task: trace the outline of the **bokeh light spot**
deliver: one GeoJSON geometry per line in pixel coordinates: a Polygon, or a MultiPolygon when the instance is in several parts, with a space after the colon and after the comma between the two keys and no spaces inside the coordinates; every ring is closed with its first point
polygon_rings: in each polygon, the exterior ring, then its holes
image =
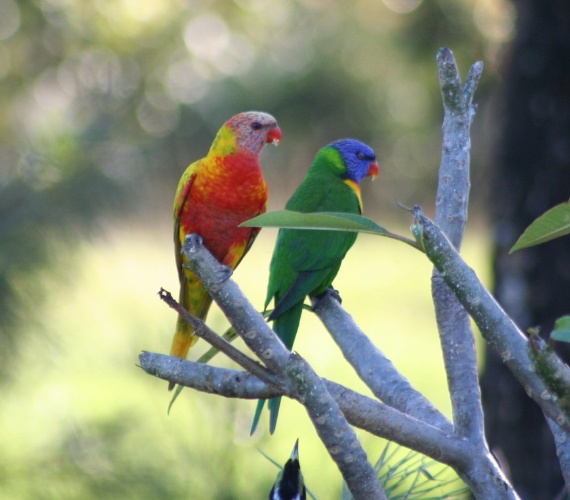
{"type": "Polygon", "coordinates": [[[0,40],[4,40],[12,36],[19,29],[20,23],[20,11],[16,3],[12,0],[0,0],[0,40]]]}
{"type": "Polygon", "coordinates": [[[161,93],[156,92],[152,93],[147,92],[145,100],[137,107],[136,115],[139,122],[142,127],[148,134],[156,136],[165,136],[175,128],[178,123],[179,117],[179,108],[168,97],[161,93]]]}
{"type": "Polygon", "coordinates": [[[0,45],[0,80],[9,73],[11,65],[11,60],[10,55],[7,49],[4,45],[0,45]]]}
{"type": "Polygon", "coordinates": [[[494,42],[504,43],[511,39],[514,32],[515,8],[513,4],[504,0],[479,0],[476,5],[473,11],[473,16],[475,24],[480,32],[486,37],[494,42]]]}
{"type": "Polygon", "coordinates": [[[169,67],[166,75],[165,84],[168,93],[171,98],[182,103],[190,104],[198,101],[207,93],[208,87],[206,81],[202,76],[198,74],[193,65],[186,61],[181,61],[173,64],[169,67]]]}
{"type": "Polygon", "coordinates": [[[196,57],[213,62],[222,55],[229,45],[230,37],[227,26],[223,19],[218,15],[213,13],[207,13],[192,20],[185,29],[184,38],[187,47],[196,57]]]}
{"type": "Polygon", "coordinates": [[[420,126],[427,117],[429,109],[428,102],[429,96],[425,87],[418,82],[401,80],[403,81],[396,81],[388,87],[387,105],[389,112],[393,119],[403,124],[420,126]]]}
{"type": "Polygon", "coordinates": [[[401,14],[406,14],[411,12],[417,8],[422,2],[422,0],[383,0],[383,2],[387,8],[396,13],[401,14]]]}

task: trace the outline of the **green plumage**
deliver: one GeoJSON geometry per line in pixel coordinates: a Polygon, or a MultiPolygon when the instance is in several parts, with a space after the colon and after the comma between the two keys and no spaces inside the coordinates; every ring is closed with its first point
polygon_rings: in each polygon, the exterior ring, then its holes
{"type": "MultiPolygon", "coordinates": [[[[273,329],[288,349],[292,349],[299,325],[304,301],[307,296],[317,297],[325,293],[338,273],[342,260],[358,236],[355,232],[280,229],[270,266],[270,274],[265,309],[274,300],[275,306],[268,319],[273,322],[273,329]]],[[[366,175],[376,175],[378,171],[374,153],[368,146],[353,140],[343,140],[332,144],[319,151],[305,178],[286,205],[286,209],[305,213],[318,212],[342,212],[360,214],[362,210],[358,182],[366,175]],[[351,158],[358,153],[358,158],[351,158]],[[362,154],[363,147],[366,154],[362,154]]],[[[270,433],[275,429],[281,397],[269,400],[270,420],[270,433]]],[[[251,432],[255,431],[265,400],[259,400],[251,432]]]]}

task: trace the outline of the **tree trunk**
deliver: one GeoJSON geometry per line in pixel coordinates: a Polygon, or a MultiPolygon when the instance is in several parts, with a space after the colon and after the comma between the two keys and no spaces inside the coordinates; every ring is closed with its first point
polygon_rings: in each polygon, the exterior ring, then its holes
{"type": "MultiPolygon", "coordinates": [[[[496,298],[522,329],[539,326],[544,337],[548,335],[556,318],[570,312],[570,236],[510,255],[508,251],[516,239],[533,220],[551,207],[570,198],[570,8],[566,0],[520,0],[515,2],[518,12],[517,33],[506,65],[501,113],[498,117],[501,132],[493,166],[492,197],[495,244],[494,268],[496,298]]],[[[530,399],[497,357],[487,350],[485,367],[481,379],[488,440],[492,449],[503,465],[522,499],[554,499],[564,486],[551,435],[541,411],[530,399]]]]}

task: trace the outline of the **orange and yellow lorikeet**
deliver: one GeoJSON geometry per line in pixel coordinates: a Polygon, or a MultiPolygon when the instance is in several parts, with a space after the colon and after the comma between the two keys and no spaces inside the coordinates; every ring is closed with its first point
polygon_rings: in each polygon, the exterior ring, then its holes
{"type": "MultiPolygon", "coordinates": [[[[292,348],[300,322],[304,301],[307,296],[318,297],[325,294],[339,271],[343,258],[356,240],[357,233],[325,230],[298,230],[281,228],[279,233],[270,265],[270,273],[265,308],[274,300],[275,306],[268,319],[273,321],[273,329],[288,349],[292,348]]],[[[342,212],[361,215],[362,205],[359,182],[366,176],[375,177],[379,172],[375,152],[367,145],[353,139],[344,139],[329,144],[318,152],[306,176],[285,206],[287,210],[306,213],[317,212],[342,212]]],[[[269,399],[270,421],[270,433],[274,433],[281,398],[269,399]]],[[[255,431],[265,400],[259,400],[252,426],[251,433],[255,431]]]]}
{"type": "MultiPolygon", "coordinates": [[[[191,164],[182,175],[177,188],[173,209],[175,254],[180,284],[179,302],[195,317],[205,319],[212,300],[195,274],[185,267],[188,259],[180,252],[186,236],[192,232],[201,236],[206,247],[220,263],[235,269],[249,249],[261,228],[239,228],[240,223],[265,212],[268,192],[262,173],[259,157],[265,143],[279,143],[282,134],[274,117],[263,112],[244,112],[231,117],[219,130],[206,157],[191,164]]],[[[197,340],[190,325],[179,317],[177,323],[170,354],[185,359],[189,349],[197,340]]],[[[171,382],[169,389],[174,388],[171,382]]]]}

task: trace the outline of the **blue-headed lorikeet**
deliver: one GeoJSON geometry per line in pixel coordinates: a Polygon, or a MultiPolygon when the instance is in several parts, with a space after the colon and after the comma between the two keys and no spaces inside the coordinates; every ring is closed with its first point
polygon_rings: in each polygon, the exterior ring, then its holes
{"type": "MultiPolygon", "coordinates": [[[[273,322],[273,329],[288,349],[292,348],[300,321],[304,301],[307,296],[316,297],[323,295],[331,285],[339,270],[342,260],[356,239],[357,233],[325,230],[298,230],[281,228],[279,233],[270,265],[270,275],[265,305],[266,309],[273,298],[275,306],[268,319],[273,322]]],[[[287,210],[307,213],[312,212],[343,212],[355,214],[362,214],[360,182],[365,176],[375,177],[379,172],[375,153],[368,145],[353,139],[344,139],[329,144],[318,152],[306,176],[285,206],[287,210]]],[[[274,432],[281,398],[269,399],[270,421],[270,433],[274,432]]],[[[265,400],[259,400],[252,426],[251,433],[255,431],[265,400]]]]}

